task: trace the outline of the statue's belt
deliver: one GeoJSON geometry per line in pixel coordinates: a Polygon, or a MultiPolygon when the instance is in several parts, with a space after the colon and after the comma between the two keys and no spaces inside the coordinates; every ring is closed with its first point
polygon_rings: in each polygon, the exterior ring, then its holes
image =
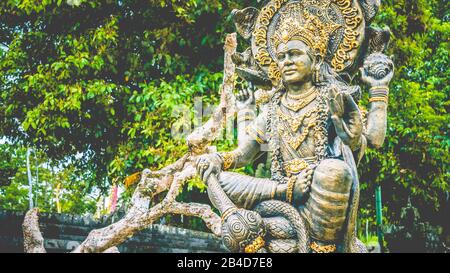
{"type": "Polygon", "coordinates": [[[284,170],[285,170],[288,175],[294,175],[299,173],[309,168],[313,168],[313,167],[316,163],[316,157],[311,157],[309,158],[305,158],[301,159],[297,158],[283,163],[284,170]]]}

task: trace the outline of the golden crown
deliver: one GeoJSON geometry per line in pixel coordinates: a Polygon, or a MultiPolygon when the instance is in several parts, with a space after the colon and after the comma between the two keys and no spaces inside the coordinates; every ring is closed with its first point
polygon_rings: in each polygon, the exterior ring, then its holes
{"type": "Polygon", "coordinates": [[[272,43],[275,50],[282,43],[286,43],[292,40],[299,40],[303,42],[317,53],[323,57],[326,55],[330,35],[337,29],[341,27],[341,25],[331,22],[324,23],[316,16],[307,11],[300,1],[289,4],[291,6],[280,13],[280,17],[277,26],[277,30],[272,39],[272,43]]]}

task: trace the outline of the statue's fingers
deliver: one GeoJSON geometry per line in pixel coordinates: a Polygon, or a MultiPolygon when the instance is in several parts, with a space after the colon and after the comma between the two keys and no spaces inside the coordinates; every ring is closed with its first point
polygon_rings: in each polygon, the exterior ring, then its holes
{"type": "Polygon", "coordinates": [[[237,98],[238,96],[238,100],[242,101],[243,99],[243,91],[241,90],[238,94],[237,98]]]}
{"type": "Polygon", "coordinates": [[[337,92],[336,88],[332,87],[328,89],[328,93],[329,99],[335,99],[336,96],[338,91],[337,92]]]}
{"type": "Polygon", "coordinates": [[[344,95],[346,95],[345,93],[341,92],[340,92],[336,95],[336,99],[338,110],[342,112],[344,111],[344,95]]]}
{"type": "Polygon", "coordinates": [[[200,168],[201,158],[198,158],[196,162],[196,165],[197,173],[200,173],[200,168]]]}
{"type": "Polygon", "coordinates": [[[328,100],[329,104],[329,107],[332,114],[337,116],[342,117],[343,111],[342,112],[342,107],[340,106],[339,101],[334,98],[332,98],[328,100]]]}
{"type": "Polygon", "coordinates": [[[202,177],[204,173],[204,169],[200,164],[197,168],[197,172],[200,177],[202,177]]]}
{"type": "Polygon", "coordinates": [[[346,94],[345,102],[346,104],[345,110],[348,114],[348,118],[347,122],[352,125],[352,127],[358,126],[362,126],[362,116],[360,110],[358,106],[352,97],[348,94],[346,94]]]}
{"type": "Polygon", "coordinates": [[[332,115],[337,114],[337,110],[335,105],[336,103],[334,99],[333,98],[329,98],[328,101],[328,106],[332,115]]]}
{"type": "Polygon", "coordinates": [[[197,172],[201,179],[203,176],[204,171],[203,168],[200,167],[202,166],[197,166],[197,172]]]}
{"type": "Polygon", "coordinates": [[[330,101],[331,101],[333,105],[332,106],[334,111],[337,112],[342,112],[342,105],[343,101],[342,98],[342,93],[338,91],[335,87],[331,87],[328,92],[329,100],[330,101]]]}
{"type": "MultiPolygon", "coordinates": [[[[350,129],[348,130],[354,134],[358,132],[358,131],[362,131],[363,125],[362,116],[358,113],[352,113],[349,118],[345,125],[346,125],[346,127],[350,129]]],[[[345,127],[344,128],[345,130],[345,127]]]]}
{"type": "Polygon", "coordinates": [[[348,126],[344,123],[343,122],[342,126],[345,133],[345,136],[346,134],[348,140],[355,138],[355,134],[350,130],[349,130],[348,126]]]}
{"type": "Polygon", "coordinates": [[[365,69],[366,68],[362,67],[360,69],[361,76],[361,80],[364,82],[367,82],[368,80],[367,75],[365,71],[365,69]]]}
{"type": "Polygon", "coordinates": [[[247,99],[248,99],[249,95],[249,89],[248,88],[244,90],[244,98],[247,99]]]}
{"type": "Polygon", "coordinates": [[[347,93],[346,92],[343,96],[345,104],[345,110],[346,108],[347,112],[351,112],[355,111],[359,112],[359,108],[358,106],[351,95],[347,93]]]}
{"type": "Polygon", "coordinates": [[[335,99],[334,101],[335,95],[335,94],[333,90],[332,89],[334,88],[330,88],[328,91],[328,100],[327,100],[329,104],[330,108],[330,110],[332,110],[331,107],[335,108],[333,107],[335,106],[330,104],[335,104],[335,99]]]}
{"type": "Polygon", "coordinates": [[[331,118],[335,127],[337,135],[346,143],[348,142],[348,136],[345,129],[344,130],[344,125],[342,120],[343,119],[335,115],[332,115],[331,118]]]}
{"type": "Polygon", "coordinates": [[[203,174],[202,179],[202,180],[206,182],[209,177],[211,174],[213,170],[213,167],[211,163],[203,174]]]}

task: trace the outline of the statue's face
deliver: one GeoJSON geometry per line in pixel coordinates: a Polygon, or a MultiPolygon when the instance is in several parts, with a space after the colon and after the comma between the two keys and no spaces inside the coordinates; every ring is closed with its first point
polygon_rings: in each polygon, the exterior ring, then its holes
{"type": "Polygon", "coordinates": [[[292,40],[285,44],[283,43],[278,46],[276,55],[277,59],[277,64],[282,76],[283,83],[292,84],[299,83],[308,81],[312,79],[312,71],[313,61],[307,53],[309,48],[306,44],[300,41],[296,40],[292,40]]]}

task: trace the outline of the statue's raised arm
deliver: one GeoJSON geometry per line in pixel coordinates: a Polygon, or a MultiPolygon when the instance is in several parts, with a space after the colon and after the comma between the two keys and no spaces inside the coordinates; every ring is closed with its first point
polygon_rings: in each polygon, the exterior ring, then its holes
{"type": "Polygon", "coordinates": [[[380,148],[384,142],[387,126],[387,111],[389,91],[389,85],[394,73],[394,66],[392,60],[385,55],[380,53],[374,53],[365,60],[364,65],[361,69],[362,81],[367,84],[370,89],[369,94],[369,105],[367,121],[367,127],[365,135],[367,139],[368,144],[376,148],[380,148]]]}

